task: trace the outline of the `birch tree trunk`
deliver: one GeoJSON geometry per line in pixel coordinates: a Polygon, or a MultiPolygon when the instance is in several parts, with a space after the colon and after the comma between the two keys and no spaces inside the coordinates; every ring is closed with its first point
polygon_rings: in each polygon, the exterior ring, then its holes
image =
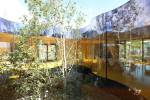
{"type": "Polygon", "coordinates": [[[64,87],[66,90],[66,83],[67,69],[67,63],[66,50],[66,41],[65,40],[67,39],[63,38],[63,71],[64,83],[64,87]]]}

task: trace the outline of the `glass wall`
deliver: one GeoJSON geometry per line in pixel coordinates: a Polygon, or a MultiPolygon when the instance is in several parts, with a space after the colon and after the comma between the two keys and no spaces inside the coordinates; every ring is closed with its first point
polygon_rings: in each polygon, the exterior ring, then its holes
{"type": "Polygon", "coordinates": [[[46,45],[40,45],[39,48],[39,59],[42,61],[52,61],[56,60],[56,45],[54,44],[49,44],[51,45],[44,44],[46,45]]]}
{"type": "Polygon", "coordinates": [[[48,61],[52,61],[56,60],[56,45],[54,44],[50,44],[52,45],[48,45],[48,61]]]}
{"type": "Polygon", "coordinates": [[[47,45],[40,45],[39,48],[39,59],[43,61],[47,61],[47,45]]]}
{"type": "Polygon", "coordinates": [[[144,61],[147,61],[145,62],[150,63],[150,40],[145,40],[144,43],[144,61]]]}
{"type": "Polygon", "coordinates": [[[126,33],[121,33],[119,36],[111,34],[108,34],[107,39],[103,33],[95,38],[90,39],[82,40],[82,51],[83,59],[82,64],[91,68],[92,72],[93,73],[99,76],[114,80],[121,83],[126,85],[132,88],[136,88],[141,90],[147,97],[146,92],[148,92],[150,88],[149,83],[150,85],[150,40],[141,38],[141,37],[126,33]]]}
{"type": "Polygon", "coordinates": [[[8,54],[8,52],[10,52],[11,51],[11,44],[7,42],[0,42],[0,55],[3,55],[3,59],[7,59],[8,58],[8,55],[6,55],[6,54],[8,54]],[[5,55],[4,55],[5,54],[5,55]]]}

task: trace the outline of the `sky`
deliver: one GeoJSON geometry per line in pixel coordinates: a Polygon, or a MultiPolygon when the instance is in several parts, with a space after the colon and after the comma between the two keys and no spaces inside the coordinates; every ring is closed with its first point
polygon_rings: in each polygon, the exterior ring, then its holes
{"type": "MultiPolygon", "coordinates": [[[[86,21],[84,22],[86,23],[83,23],[82,27],[88,25],[90,23],[91,19],[100,14],[114,9],[122,5],[128,1],[130,0],[75,0],[75,1],[77,4],[78,10],[81,10],[85,15],[85,17],[84,17],[86,21]]],[[[29,15],[29,13],[24,3],[24,0],[0,0],[0,17],[16,22],[21,22],[21,17],[26,14],[27,15],[29,15]]]]}

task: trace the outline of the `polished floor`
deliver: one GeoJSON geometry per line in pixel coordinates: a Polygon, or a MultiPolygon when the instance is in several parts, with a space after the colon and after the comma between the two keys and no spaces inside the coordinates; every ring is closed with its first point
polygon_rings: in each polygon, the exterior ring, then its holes
{"type": "MultiPolygon", "coordinates": [[[[108,69],[107,73],[108,79],[111,79],[123,84],[128,86],[133,89],[138,90],[140,91],[143,96],[144,96],[149,100],[150,100],[150,66],[148,65],[144,65],[144,66],[140,64],[136,64],[138,65],[134,65],[134,67],[127,66],[125,65],[121,68],[118,70],[115,69],[111,68],[108,67],[108,69]]],[[[101,70],[97,73],[97,72],[94,73],[100,76],[106,77],[105,68],[101,68],[101,70]]],[[[118,65],[114,66],[114,68],[117,66],[118,65]]]]}

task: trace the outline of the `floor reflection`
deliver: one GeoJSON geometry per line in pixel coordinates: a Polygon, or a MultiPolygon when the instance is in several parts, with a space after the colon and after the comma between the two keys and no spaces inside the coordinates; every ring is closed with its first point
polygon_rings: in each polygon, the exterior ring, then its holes
{"type": "Polygon", "coordinates": [[[133,69],[129,67],[124,68],[124,73],[127,75],[129,75],[139,82],[144,85],[150,86],[150,66],[148,65],[145,66],[143,65],[138,64],[138,65],[133,66],[136,68],[133,69]]]}
{"type": "MultiPolygon", "coordinates": [[[[97,97],[98,95],[101,97],[103,97],[103,100],[107,100],[111,99],[116,100],[145,100],[141,94],[136,90],[135,89],[131,89],[131,88],[123,84],[120,84],[119,82],[104,78],[105,77],[100,77],[92,73],[90,73],[89,69],[89,68],[84,67],[80,67],[80,70],[77,72],[84,73],[83,78],[82,87],[84,91],[89,92],[87,93],[93,96],[91,97],[97,97]],[[100,96],[101,95],[103,94],[103,96],[100,96]],[[88,71],[89,73],[87,73],[88,71]]],[[[100,100],[98,99],[93,99],[96,100],[100,100]]]]}
{"type": "MultiPolygon", "coordinates": [[[[150,99],[150,93],[149,95],[150,91],[150,66],[148,65],[142,66],[144,65],[139,64],[132,66],[133,67],[126,65],[125,65],[119,68],[119,67],[117,68],[120,70],[113,69],[117,67],[116,66],[119,66],[119,65],[114,66],[114,67],[108,67],[108,72],[107,70],[108,78],[116,81],[126,85],[134,89],[138,89],[141,90],[142,95],[143,95],[148,99],[150,99]]],[[[100,70],[98,71],[100,72],[96,72],[97,75],[105,77],[106,74],[105,67],[100,70]]]]}

